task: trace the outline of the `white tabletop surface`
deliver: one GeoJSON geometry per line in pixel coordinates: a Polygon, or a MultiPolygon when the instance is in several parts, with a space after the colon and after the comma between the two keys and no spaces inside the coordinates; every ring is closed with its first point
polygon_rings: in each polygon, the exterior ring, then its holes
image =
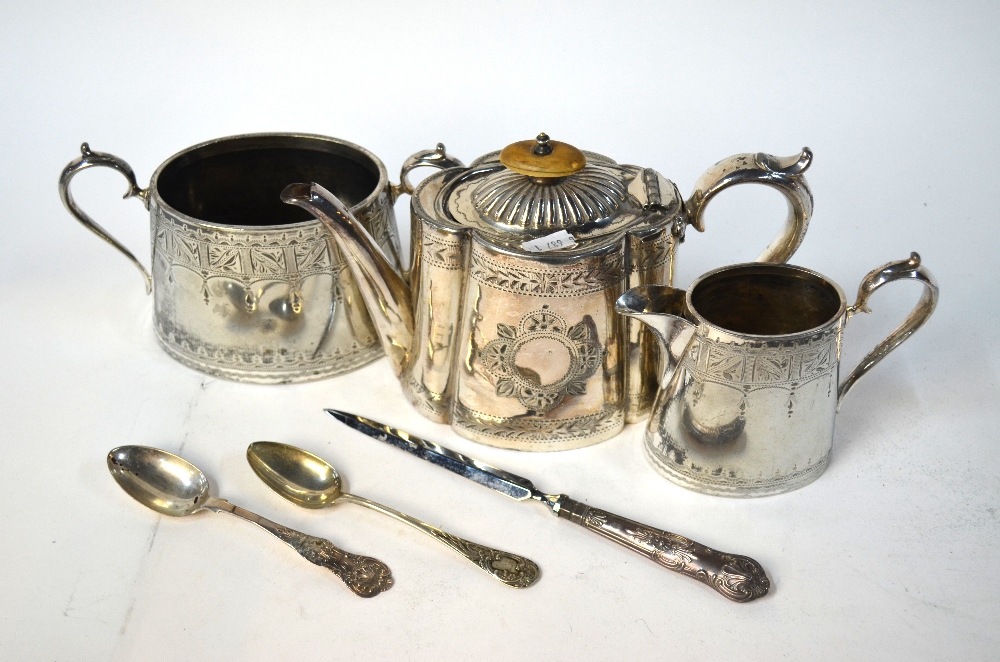
{"type": "MultiPolygon", "coordinates": [[[[992,2],[808,3],[565,3],[542,10],[528,3],[175,2],[6,2],[0,19],[0,338],[5,356],[0,399],[0,660],[589,659],[994,659],[1000,649],[1000,439],[997,254],[1000,244],[996,173],[1000,142],[1000,6],[992,2]],[[338,379],[293,386],[251,386],[206,377],[167,358],[152,337],[151,306],[135,269],[69,217],[57,197],[56,178],[84,141],[129,160],[143,185],[160,162],[188,145],[219,136],[258,131],[303,131],[337,136],[364,145],[395,171],[407,155],[441,141],[465,161],[541,131],[580,147],[662,171],[687,194],[701,171],[728,154],[762,151],[788,156],[808,144],[816,154],[808,176],[817,203],[809,234],[793,261],[827,274],[851,294],[869,269],[917,250],[941,283],[940,305],[930,322],[851,391],[839,416],[832,464],[818,482],[783,496],[739,501],[696,494],[660,478],[643,457],[640,424],[591,449],[527,455],[481,446],[421,417],[405,400],[384,359],[338,379]],[[740,605],[529,504],[516,503],[344,428],[320,413],[327,406],[368,414],[535,480],[539,486],[761,561],[774,581],[770,596],[740,605]],[[253,526],[225,516],[161,517],[128,498],[106,472],[105,453],[128,442],[180,452],[210,475],[219,494],[268,517],[386,560],[397,579],[392,591],[366,601],[253,526]],[[319,512],[299,510],[269,492],[243,460],[246,444],[262,438],[297,444],[335,462],[352,490],[467,537],[527,555],[544,569],[538,585],[519,591],[502,586],[417,532],[350,504],[319,512]]],[[[678,285],[722,264],[752,259],[783,223],[781,196],[763,187],[740,187],[711,203],[705,235],[691,232],[681,251],[678,285]]],[[[148,219],[117,173],[97,169],[73,181],[79,203],[148,262],[148,219]]],[[[921,288],[906,284],[884,288],[847,328],[843,362],[850,367],[907,313],[921,288]]],[[[406,238],[405,198],[396,209],[406,238]]]]}

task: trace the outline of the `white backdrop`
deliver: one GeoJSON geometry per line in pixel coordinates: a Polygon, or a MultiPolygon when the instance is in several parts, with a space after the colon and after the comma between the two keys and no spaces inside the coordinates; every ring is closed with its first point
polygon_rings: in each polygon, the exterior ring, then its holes
{"type": "MultiPolygon", "coordinates": [[[[7,660],[338,659],[611,659],[986,659],[1000,647],[998,410],[997,289],[992,277],[1000,230],[993,171],[1000,141],[1000,6],[990,2],[551,3],[495,2],[8,2],[0,6],[0,254],[2,374],[0,488],[0,657],[7,660]],[[266,387],[228,383],[185,369],[158,350],[151,329],[151,304],[133,267],[73,221],[57,199],[56,176],[84,142],[129,160],[143,186],[159,163],[188,145],[219,136],[258,131],[304,131],[337,136],[368,147],[395,173],[406,155],[442,141],[464,161],[543,131],[579,147],[664,172],[687,194],[703,169],[732,153],[758,151],[788,156],[808,144],[816,154],[808,176],[817,204],[808,237],[793,260],[836,279],[850,295],[869,269],[917,250],[941,283],[941,302],[932,321],[853,390],[839,418],[833,463],[819,482],[787,495],[747,501],[696,495],[662,479],[642,458],[640,424],[598,447],[533,456],[480,446],[420,417],[404,399],[384,360],[346,376],[306,385],[266,387]],[[762,561],[774,582],[771,596],[741,606],[530,505],[518,504],[340,427],[319,412],[324,405],[369,414],[536,480],[537,485],[762,561]],[[179,450],[210,475],[221,494],[266,516],[386,560],[398,581],[390,593],[365,601],[255,528],[227,517],[162,518],[132,502],[107,475],[103,455],[123,442],[179,450]],[[355,491],[467,537],[530,556],[544,569],[541,582],[524,592],[504,588],[420,534],[351,505],[317,513],[298,510],[269,493],[242,459],[246,444],[258,438],[295,443],[334,461],[355,491]]],[[[679,258],[678,285],[722,264],[753,259],[782,224],[785,203],[764,187],[740,187],[711,203],[704,236],[691,232],[679,258]]],[[[148,262],[148,219],[117,173],[97,169],[73,181],[79,203],[148,262]]],[[[850,367],[906,314],[920,287],[901,285],[880,290],[871,303],[876,314],[851,321],[843,361],[850,367]]],[[[406,199],[396,208],[406,237],[406,199]]]]}

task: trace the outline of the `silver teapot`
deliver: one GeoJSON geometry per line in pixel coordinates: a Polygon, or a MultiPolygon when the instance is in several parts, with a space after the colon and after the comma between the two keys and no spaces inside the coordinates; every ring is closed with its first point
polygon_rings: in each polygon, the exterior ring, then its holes
{"type": "MultiPolygon", "coordinates": [[[[418,184],[411,201],[411,269],[408,276],[397,271],[372,237],[337,198],[317,184],[292,184],[282,194],[283,201],[304,207],[327,225],[353,274],[404,391],[419,411],[432,420],[449,423],[459,435],[493,446],[536,451],[578,448],[603,441],[648,413],[657,387],[658,361],[654,338],[640,323],[615,314],[614,302],[626,289],[649,283],[671,283],[677,249],[689,224],[702,232],[704,207],[721,189],[750,181],[775,187],[786,196],[790,209],[786,227],[757,260],[784,263],[801,243],[812,211],[812,197],[803,175],[813,156],[807,148],[794,157],[778,158],[763,153],[735,155],[716,164],[700,178],[691,197],[684,201],[674,184],[652,169],[620,164],[604,156],[580,150],[540,134],[537,139],[519,142],[475,160],[469,167],[446,167],[418,184]]],[[[413,156],[408,163],[439,165],[457,163],[439,147],[413,156]]]]}

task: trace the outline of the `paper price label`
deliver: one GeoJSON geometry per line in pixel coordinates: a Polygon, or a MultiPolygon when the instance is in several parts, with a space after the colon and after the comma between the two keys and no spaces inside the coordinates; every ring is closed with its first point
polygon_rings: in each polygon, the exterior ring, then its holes
{"type": "Polygon", "coordinates": [[[566,248],[575,247],[577,243],[573,235],[564,230],[560,230],[549,235],[523,242],[521,245],[524,250],[532,252],[546,252],[566,248]]]}

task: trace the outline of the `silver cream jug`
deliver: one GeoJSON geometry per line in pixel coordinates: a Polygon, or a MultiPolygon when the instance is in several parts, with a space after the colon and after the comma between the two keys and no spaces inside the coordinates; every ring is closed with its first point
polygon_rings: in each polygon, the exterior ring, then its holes
{"type": "Polygon", "coordinates": [[[627,286],[671,280],[676,251],[689,224],[701,230],[704,205],[719,191],[742,182],[764,183],[783,192],[791,208],[786,226],[760,259],[782,262],[800,245],[812,210],[812,196],[802,175],[812,159],[809,150],[784,160],[764,154],[742,154],[724,160],[705,173],[686,202],[675,185],[654,170],[628,165],[554,141],[543,134],[476,159],[469,167],[448,168],[427,177],[416,189],[411,200],[411,268],[408,278],[398,270],[346,208],[320,186],[301,184],[287,188],[283,198],[308,210],[325,223],[345,256],[405,393],[422,414],[436,421],[450,423],[458,434],[485,444],[523,450],[561,450],[594,444],[617,434],[628,420],[638,420],[648,412],[656,386],[655,340],[640,324],[614,314],[614,302],[627,286]]]}
{"type": "Polygon", "coordinates": [[[829,463],[836,415],[843,398],[862,376],[919,328],[933,312],[938,296],[937,283],[914,252],[909,259],[889,263],[872,271],[862,280],[855,304],[849,307],[839,286],[817,273],[797,266],[753,263],[725,267],[703,275],[686,291],[658,285],[633,288],[617,300],[617,312],[646,323],[659,340],[664,371],[644,437],[646,453],[657,471],[680,485],[709,494],[740,497],[764,496],[798,489],[819,477],[829,463]],[[868,312],[867,299],[881,286],[897,280],[915,280],[925,286],[921,299],[906,320],[861,360],[845,380],[838,383],[841,340],[845,325],[856,312],[868,312]]]}

